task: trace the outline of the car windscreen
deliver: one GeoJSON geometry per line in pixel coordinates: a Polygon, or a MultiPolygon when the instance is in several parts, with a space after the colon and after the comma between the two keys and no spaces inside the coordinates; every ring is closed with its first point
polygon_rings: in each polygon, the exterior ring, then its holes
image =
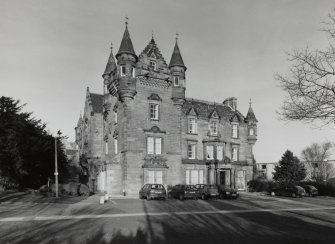
{"type": "Polygon", "coordinates": [[[218,189],[218,187],[214,185],[210,185],[209,188],[212,189],[218,189]]]}
{"type": "Polygon", "coordinates": [[[151,189],[164,189],[163,185],[151,185],[151,189]]]}

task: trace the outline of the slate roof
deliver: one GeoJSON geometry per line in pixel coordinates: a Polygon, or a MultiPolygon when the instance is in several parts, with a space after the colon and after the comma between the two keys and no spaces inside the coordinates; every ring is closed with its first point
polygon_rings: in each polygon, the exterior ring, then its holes
{"type": "Polygon", "coordinates": [[[114,56],[112,50],[112,48],[110,54],[108,61],[104,72],[102,76],[106,75],[110,75],[114,70],[116,70],[117,67],[115,61],[114,56]]]}
{"type": "Polygon", "coordinates": [[[128,54],[132,54],[133,55],[137,58],[137,57],[134,50],[130,36],[127,26],[127,24],[125,30],[118,53],[116,54],[116,58],[118,58],[118,56],[124,53],[128,54]]]}
{"type": "Polygon", "coordinates": [[[253,111],[252,107],[250,105],[246,118],[246,120],[250,121],[254,121],[258,122],[253,111]]]}
{"type": "Polygon", "coordinates": [[[95,113],[102,113],[103,111],[103,95],[100,94],[90,93],[90,98],[94,114],[95,113]]]}
{"type": "Polygon", "coordinates": [[[175,45],[170,62],[169,67],[169,68],[173,66],[181,66],[185,68],[186,71],[186,66],[184,64],[179,48],[178,44],[176,41],[175,45]]]}
{"type": "Polygon", "coordinates": [[[165,60],[156,44],[153,38],[151,40],[145,48],[141,54],[146,54],[149,58],[153,52],[156,57],[156,59],[158,59],[162,60],[165,65],[167,65],[165,60]]]}
{"type": "Polygon", "coordinates": [[[192,108],[193,107],[198,115],[199,115],[199,118],[205,119],[209,119],[215,108],[220,119],[227,120],[227,121],[231,120],[234,116],[234,115],[238,116],[241,122],[245,119],[243,115],[238,111],[237,110],[235,111],[231,108],[230,107],[223,104],[210,102],[201,100],[195,99],[186,98],[186,100],[184,104],[183,103],[182,111],[186,116],[192,108]]]}

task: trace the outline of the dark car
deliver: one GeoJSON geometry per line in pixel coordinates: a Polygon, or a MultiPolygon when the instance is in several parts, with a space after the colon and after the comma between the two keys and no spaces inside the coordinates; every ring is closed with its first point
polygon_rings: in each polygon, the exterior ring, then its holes
{"type": "Polygon", "coordinates": [[[166,191],[165,187],[161,184],[145,184],[141,189],[139,192],[139,198],[142,199],[144,198],[148,200],[155,199],[161,199],[166,200],[166,191]]]}
{"type": "Polygon", "coordinates": [[[306,194],[305,189],[299,186],[291,186],[289,187],[283,187],[275,189],[274,188],[271,192],[271,195],[281,196],[298,197],[302,197],[306,194]]]}
{"type": "Polygon", "coordinates": [[[218,185],[219,195],[220,198],[223,199],[237,199],[239,196],[239,194],[237,190],[233,188],[229,187],[225,185],[218,185]]]}
{"type": "Polygon", "coordinates": [[[198,193],[201,198],[201,199],[205,200],[211,198],[217,199],[219,196],[218,187],[215,185],[197,184],[196,187],[198,189],[198,193]]]}
{"type": "Polygon", "coordinates": [[[176,185],[172,187],[173,188],[169,191],[168,196],[170,198],[177,198],[180,200],[189,199],[193,199],[197,200],[199,198],[199,194],[197,188],[193,185],[176,185]]]}
{"type": "Polygon", "coordinates": [[[304,188],[307,196],[314,196],[312,197],[318,196],[318,189],[315,187],[311,185],[305,185],[304,188]]]}

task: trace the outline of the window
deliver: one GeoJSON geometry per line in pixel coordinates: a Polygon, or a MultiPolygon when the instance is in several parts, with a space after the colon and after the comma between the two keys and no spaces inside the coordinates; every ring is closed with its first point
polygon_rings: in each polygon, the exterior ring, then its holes
{"type": "Polygon", "coordinates": [[[215,121],[211,121],[210,124],[210,134],[213,135],[217,135],[217,122],[215,121]]]}
{"type": "Polygon", "coordinates": [[[108,142],[106,142],[105,145],[105,154],[108,154],[108,142]]]}
{"type": "Polygon", "coordinates": [[[266,170],[267,169],[267,165],[265,164],[263,164],[262,167],[263,170],[266,170]]]}
{"type": "Polygon", "coordinates": [[[180,77],[176,76],[174,78],[174,86],[176,86],[176,87],[180,85],[179,82],[179,78],[180,77]]]}
{"type": "Polygon", "coordinates": [[[132,67],[131,70],[131,74],[134,79],[135,77],[135,68],[132,67]]]}
{"type": "Polygon", "coordinates": [[[126,74],[126,68],[123,64],[121,67],[121,76],[125,76],[126,74]]]}
{"type": "Polygon", "coordinates": [[[233,124],[232,127],[232,137],[234,138],[238,138],[238,125],[237,124],[233,124]]]}
{"type": "Polygon", "coordinates": [[[249,128],[249,135],[252,136],[254,135],[254,128],[249,128]]]}
{"type": "Polygon", "coordinates": [[[217,146],[217,159],[221,161],[222,159],[223,161],[223,146],[217,146]]]}
{"type": "Polygon", "coordinates": [[[232,161],[238,161],[238,148],[237,147],[233,147],[232,150],[232,161]]]}
{"type": "Polygon", "coordinates": [[[207,157],[206,158],[210,160],[210,159],[214,159],[214,146],[206,146],[207,157]]]}
{"type": "Polygon", "coordinates": [[[197,133],[197,126],[196,119],[192,118],[188,119],[188,133],[195,134],[197,133]]]}
{"type": "Polygon", "coordinates": [[[188,144],[188,158],[191,159],[195,159],[195,153],[196,145],[194,144],[188,144]]]}
{"type": "Polygon", "coordinates": [[[159,105],[157,104],[150,104],[150,118],[153,120],[158,120],[159,105]]]}
{"type": "Polygon", "coordinates": [[[116,139],[114,139],[114,153],[117,154],[118,152],[118,140],[116,139]]]}
{"type": "Polygon", "coordinates": [[[148,171],[148,182],[146,183],[153,184],[162,184],[163,182],[162,175],[163,177],[162,171],[154,171],[150,170],[152,171],[148,171]]]}
{"type": "Polygon", "coordinates": [[[162,153],[162,138],[147,137],[147,154],[156,155],[161,155],[162,153]]]}
{"type": "Polygon", "coordinates": [[[114,112],[114,122],[117,123],[117,112],[114,112]]]}
{"type": "Polygon", "coordinates": [[[204,184],[204,171],[202,170],[186,170],[186,183],[187,185],[204,184]]]}
{"type": "Polygon", "coordinates": [[[150,66],[154,69],[152,70],[156,70],[156,62],[154,61],[150,61],[150,66]]]}

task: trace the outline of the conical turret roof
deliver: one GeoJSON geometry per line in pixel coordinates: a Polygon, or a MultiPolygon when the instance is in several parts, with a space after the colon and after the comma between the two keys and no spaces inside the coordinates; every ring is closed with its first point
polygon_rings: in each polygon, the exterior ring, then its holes
{"type": "Polygon", "coordinates": [[[169,68],[173,66],[181,66],[185,68],[186,71],[186,66],[185,66],[179,49],[178,42],[176,41],[172,56],[170,61],[169,68]]]}
{"type": "Polygon", "coordinates": [[[109,75],[114,71],[117,69],[117,68],[114,57],[112,50],[112,46],[111,49],[111,50],[109,58],[104,72],[102,76],[104,77],[105,75],[109,75]]]}
{"type": "Polygon", "coordinates": [[[132,54],[133,55],[137,58],[137,57],[134,50],[130,36],[127,26],[127,23],[126,26],[125,31],[124,33],[119,50],[117,54],[116,53],[116,58],[118,58],[118,56],[124,53],[128,54],[132,54]]]}
{"type": "Polygon", "coordinates": [[[251,103],[246,117],[247,122],[248,121],[253,121],[258,122],[258,121],[255,116],[255,115],[251,106],[251,103]]]}

